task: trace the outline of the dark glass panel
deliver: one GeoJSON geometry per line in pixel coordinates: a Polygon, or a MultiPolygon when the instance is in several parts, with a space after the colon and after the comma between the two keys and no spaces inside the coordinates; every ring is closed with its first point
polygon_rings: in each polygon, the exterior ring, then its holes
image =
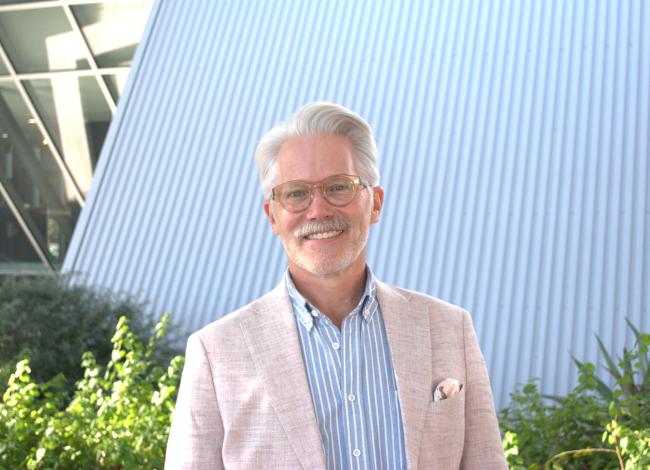
{"type": "Polygon", "coordinates": [[[24,85],[34,103],[57,147],[61,151],[84,195],[89,188],[93,173],[112,115],[95,77],[77,77],[66,75],[57,78],[25,81],[24,85]]]}
{"type": "Polygon", "coordinates": [[[65,177],[50,150],[50,143],[45,141],[37,126],[36,121],[30,114],[15,86],[9,83],[0,83],[0,180],[25,220],[33,236],[55,266],[62,264],[80,209],[72,186],[65,177]]]}
{"type": "Polygon", "coordinates": [[[85,48],[82,38],[72,28],[61,7],[0,12],[0,39],[17,73],[41,72],[59,70],[87,69],[89,66],[85,58],[85,48]]]}
{"type": "Polygon", "coordinates": [[[116,74],[104,75],[104,79],[111,94],[116,103],[119,101],[120,96],[121,96],[128,77],[128,71],[124,71],[123,73],[116,74]]]}
{"type": "Polygon", "coordinates": [[[148,17],[152,1],[134,1],[127,3],[106,3],[72,6],[72,9],[99,67],[117,67],[130,65],[137,46],[139,42],[148,17]]]}
{"type": "Polygon", "coordinates": [[[4,198],[0,194],[0,275],[9,273],[32,272],[39,272],[48,269],[41,261],[34,249],[4,198]]]}

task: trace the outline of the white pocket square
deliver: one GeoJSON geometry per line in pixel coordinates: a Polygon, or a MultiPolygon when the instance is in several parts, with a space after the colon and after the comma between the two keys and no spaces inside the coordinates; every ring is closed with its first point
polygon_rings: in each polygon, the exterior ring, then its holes
{"type": "Polygon", "coordinates": [[[452,378],[446,378],[439,382],[434,391],[433,396],[434,401],[439,401],[447,399],[458,393],[462,390],[463,386],[464,385],[457,380],[452,378]]]}

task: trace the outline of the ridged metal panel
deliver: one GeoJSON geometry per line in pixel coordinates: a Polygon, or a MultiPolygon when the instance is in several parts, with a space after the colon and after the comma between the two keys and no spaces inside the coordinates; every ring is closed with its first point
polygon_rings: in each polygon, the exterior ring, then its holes
{"type": "Polygon", "coordinates": [[[377,134],[386,199],[382,221],[372,230],[368,261],[380,279],[444,298],[471,310],[488,364],[498,407],[505,405],[515,385],[540,376],[543,391],[561,394],[574,384],[576,373],[570,357],[597,360],[596,332],[613,352],[633,341],[623,319],[627,317],[642,330],[650,331],[650,120],[650,7],[645,1],[412,1],[244,2],[163,0],[156,3],[106,144],[63,269],[85,273],[85,282],[137,293],[150,300],[152,312],[171,311],[184,330],[193,330],[258,297],[278,282],[285,267],[285,258],[264,217],[253,159],[255,144],[267,129],[303,104],[314,99],[336,101],[367,117],[377,134]]]}

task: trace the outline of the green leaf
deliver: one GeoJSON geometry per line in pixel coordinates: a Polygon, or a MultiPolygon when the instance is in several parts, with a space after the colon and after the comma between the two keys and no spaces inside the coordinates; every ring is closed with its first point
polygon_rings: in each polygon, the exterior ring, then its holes
{"type": "Polygon", "coordinates": [[[609,401],[612,400],[614,393],[612,389],[603,381],[600,378],[596,377],[597,384],[596,387],[598,393],[605,401],[609,401]]]}
{"type": "Polygon", "coordinates": [[[641,334],[639,331],[629,319],[629,318],[626,317],[625,320],[628,326],[633,332],[638,342],[640,340],[641,334]]]}
{"type": "Polygon", "coordinates": [[[622,375],[618,369],[615,363],[612,359],[598,335],[596,335],[597,342],[601,351],[604,356],[608,366],[607,370],[617,379],[620,379],[622,375]]]}
{"type": "Polygon", "coordinates": [[[564,397],[558,396],[560,395],[541,394],[541,397],[547,399],[548,399],[557,403],[562,403],[564,397]]]}

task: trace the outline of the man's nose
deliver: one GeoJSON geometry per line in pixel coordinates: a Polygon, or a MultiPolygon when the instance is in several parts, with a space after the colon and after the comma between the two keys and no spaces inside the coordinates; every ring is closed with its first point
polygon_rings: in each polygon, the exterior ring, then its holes
{"type": "Polygon", "coordinates": [[[311,219],[318,219],[330,217],[333,215],[333,206],[324,198],[320,188],[313,188],[313,195],[311,203],[307,210],[306,216],[311,219]]]}

